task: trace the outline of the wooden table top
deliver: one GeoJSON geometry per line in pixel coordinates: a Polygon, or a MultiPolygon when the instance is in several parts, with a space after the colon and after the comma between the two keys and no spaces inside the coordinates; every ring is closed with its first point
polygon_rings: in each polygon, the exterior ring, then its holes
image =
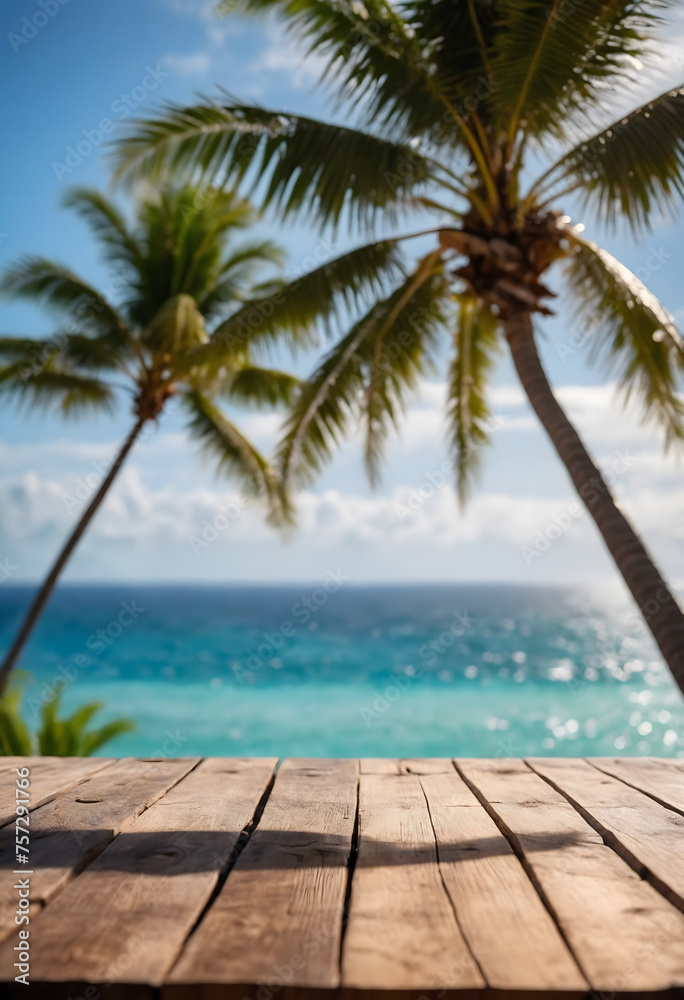
{"type": "Polygon", "coordinates": [[[613,1000],[616,993],[684,995],[684,761],[646,758],[419,759],[287,759],[241,758],[129,759],[0,757],[0,985],[1,995],[91,1000],[174,998],[265,1000],[327,997],[432,1000],[562,994],[613,1000]],[[16,767],[30,768],[29,862],[21,864],[15,838],[16,767]],[[17,884],[29,882],[29,989],[15,981],[19,939],[17,884]]]}

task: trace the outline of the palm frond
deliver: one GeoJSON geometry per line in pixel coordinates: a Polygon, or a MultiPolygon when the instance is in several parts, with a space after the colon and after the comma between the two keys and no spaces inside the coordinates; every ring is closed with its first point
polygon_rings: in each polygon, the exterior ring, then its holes
{"type": "Polygon", "coordinates": [[[8,359],[25,361],[55,353],[60,340],[59,335],[55,338],[43,339],[27,337],[17,337],[1,336],[0,341],[0,356],[8,359]]]}
{"type": "Polygon", "coordinates": [[[83,187],[76,187],[67,191],[63,200],[64,205],[75,210],[86,222],[104,249],[105,259],[112,263],[135,269],[139,268],[142,258],[141,249],[133,235],[129,230],[123,217],[114,204],[97,190],[83,187]]]}
{"type": "Polygon", "coordinates": [[[91,337],[78,333],[69,333],[57,337],[55,341],[58,345],[58,358],[60,362],[64,362],[69,368],[74,367],[80,370],[111,371],[125,369],[125,360],[132,355],[129,349],[130,345],[119,338],[108,336],[91,337]]]}
{"type": "Polygon", "coordinates": [[[114,391],[107,383],[99,379],[72,371],[61,370],[52,363],[38,372],[23,362],[18,362],[0,369],[0,392],[18,399],[21,403],[38,408],[49,409],[53,407],[60,409],[65,416],[76,415],[89,410],[111,410],[115,400],[114,391]]]}
{"type": "Polygon", "coordinates": [[[224,258],[215,281],[198,300],[199,311],[209,320],[224,314],[228,306],[244,301],[247,289],[253,288],[254,275],[258,268],[266,264],[282,265],[286,257],[281,247],[268,239],[248,244],[244,244],[224,258]]]}
{"type": "Polygon", "coordinates": [[[304,383],[285,424],[285,433],[278,452],[284,480],[306,481],[328,461],[345,432],[352,417],[360,418],[367,410],[368,388],[370,384],[373,412],[367,423],[367,463],[372,470],[379,459],[386,432],[401,412],[405,392],[411,389],[424,366],[431,343],[431,333],[440,314],[437,303],[446,292],[446,278],[434,265],[410,276],[387,298],[376,303],[331,350],[309,380],[304,383]]]}
{"type": "Polygon", "coordinates": [[[547,173],[543,185],[537,185],[537,196],[545,192],[545,196],[552,197],[554,191],[565,187],[578,188],[585,203],[599,212],[602,219],[613,224],[618,216],[624,218],[635,230],[650,223],[657,212],[673,213],[678,200],[684,195],[684,87],[669,91],[625,116],[594,136],[585,140],[564,155],[547,173]]]}
{"type": "MultiPolygon", "coordinates": [[[[424,52],[423,38],[406,18],[411,16],[413,5],[397,6],[382,0],[336,0],[332,2],[317,0],[247,0],[239,6],[248,13],[278,12],[295,38],[308,42],[308,53],[314,52],[323,62],[321,83],[336,81],[340,96],[362,107],[365,120],[400,128],[410,137],[444,120],[444,107],[436,94],[433,76],[434,52],[431,60],[424,52]]],[[[461,48],[452,54],[453,64],[461,63],[461,48]]],[[[448,123],[454,132],[456,127],[453,120],[448,123]]]]}
{"type": "Polygon", "coordinates": [[[225,258],[222,264],[220,272],[221,278],[230,275],[234,275],[236,271],[241,271],[246,266],[260,265],[266,263],[278,265],[283,265],[287,256],[282,247],[270,240],[260,240],[253,243],[243,244],[225,258]]]}
{"type": "Polygon", "coordinates": [[[51,338],[0,337],[0,356],[14,362],[23,363],[27,369],[36,372],[46,369],[52,364],[91,371],[124,369],[126,360],[132,356],[132,338],[126,339],[114,333],[91,336],[77,332],[56,331],[51,338]]]}
{"type": "Polygon", "coordinates": [[[5,270],[0,281],[0,293],[10,298],[22,299],[47,305],[69,316],[78,330],[84,331],[127,336],[128,332],[125,322],[118,312],[98,291],[67,268],[44,258],[36,256],[26,256],[5,270]]]}
{"type": "Polygon", "coordinates": [[[122,733],[129,732],[136,728],[132,721],[122,718],[114,720],[97,729],[88,729],[89,722],[105,705],[101,702],[90,703],[73,712],[70,716],[59,718],[58,714],[62,699],[58,696],[44,705],[41,712],[41,726],[37,734],[40,753],[44,756],[90,756],[103,745],[122,733]]]}
{"type": "Polygon", "coordinates": [[[457,490],[460,503],[465,505],[481,463],[483,446],[490,443],[489,430],[493,416],[486,398],[486,389],[499,345],[497,334],[497,320],[486,307],[470,297],[461,296],[459,306],[458,323],[455,340],[455,352],[451,363],[447,385],[448,418],[451,432],[451,444],[456,456],[457,490]]]}
{"type": "Polygon", "coordinates": [[[17,671],[12,679],[11,686],[0,698],[0,756],[27,756],[33,753],[32,741],[28,729],[20,713],[26,677],[17,671]]]}
{"type": "Polygon", "coordinates": [[[321,470],[324,463],[331,458],[334,447],[340,443],[351,417],[360,415],[360,395],[363,389],[364,379],[362,350],[365,342],[370,338],[379,307],[375,307],[340,340],[327,355],[312,376],[304,383],[285,423],[285,434],[277,452],[284,482],[306,483],[321,470]]]}
{"type": "Polygon", "coordinates": [[[177,362],[183,364],[185,352],[192,350],[200,345],[207,344],[209,340],[205,327],[204,319],[193,298],[186,294],[179,294],[167,300],[152,319],[144,332],[144,344],[162,356],[168,357],[168,368],[176,367],[177,362]]]}
{"type": "Polygon", "coordinates": [[[275,406],[290,404],[300,383],[299,379],[288,373],[273,369],[244,365],[237,372],[226,384],[225,394],[231,401],[238,403],[275,406]]]}
{"type": "Polygon", "coordinates": [[[235,193],[205,186],[187,184],[180,187],[165,186],[141,205],[138,218],[139,242],[143,250],[143,257],[130,290],[128,312],[135,323],[141,326],[147,325],[165,302],[179,295],[189,295],[199,302],[221,279],[224,256],[235,233],[254,223],[255,213],[250,203],[235,193]]]}
{"type": "MultiPolygon", "coordinates": [[[[497,25],[497,8],[490,0],[465,0],[457,4],[450,0],[414,0],[405,6],[404,13],[409,27],[419,41],[424,59],[431,67],[431,87],[433,91],[444,96],[452,106],[466,118],[471,117],[474,109],[485,123],[490,117],[488,104],[497,86],[491,68],[497,25]]],[[[442,133],[449,137],[449,124],[442,111],[442,133]]]]}
{"type": "Polygon", "coordinates": [[[506,124],[509,140],[513,140],[522,122],[526,132],[538,137],[548,133],[562,137],[568,117],[593,116],[597,98],[606,93],[607,84],[620,80],[624,84],[633,74],[632,56],[644,56],[646,44],[665,4],[658,0],[636,3],[632,0],[582,0],[581,11],[568,10],[563,0],[503,0],[497,7],[498,19],[492,72],[497,84],[495,100],[499,121],[506,124]]]}
{"type": "Polygon", "coordinates": [[[285,502],[284,494],[275,472],[269,463],[238,429],[208,398],[193,390],[183,395],[183,402],[190,415],[189,428],[191,435],[200,442],[206,454],[215,461],[219,470],[239,480],[248,493],[264,498],[268,505],[271,518],[275,521],[282,520],[284,516],[285,502]]]}
{"type": "Polygon", "coordinates": [[[205,175],[221,176],[223,184],[240,182],[252,167],[254,183],[266,177],[264,202],[286,214],[297,211],[322,222],[337,222],[346,208],[361,222],[368,222],[379,208],[386,211],[403,204],[427,182],[433,170],[430,163],[410,145],[316,119],[239,104],[226,105],[210,104],[184,108],[173,105],[167,106],[165,118],[135,122],[136,130],[118,143],[119,173],[134,179],[146,176],[156,178],[164,171],[187,175],[199,170],[205,175]]]}
{"type": "Polygon", "coordinates": [[[313,328],[318,321],[329,323],[344,311],[365,301],[366,296],[377,294],[382,290],[385,282],[401,273],[401,256],[395,241],[383,241],[359,247],[341,256],[328,261],[288,283],[276,284],[267,295],[248,302],[218,327],[212,335],[212,345],[216,345],[217,357],[245,346],[289,334],[292,345],[310,341],[313,328]]]}
{"type": "Polygon", "coordinates": [[[136,729],[135,723],[131,720],[123,718],[119,718],[111,721],[98,728],[83,733],[80,742],[78,755],[89,756],[93,754],[104,745],[118,736],[136,729]]]}
{"type": "Polygon", "coordinates": [[[199,310],[208,322],[219,320],[228,312],[233,312],[236,303],[244,301],[245,293],[245,286],[243,282],[243,274],[238,273],[219,280],[211,286],[197,303],[199,310]]]}
{"type": "Polygon", "coordinates": [[[575,235],[571,238],[576,250],[568,267],[568,281],[581,314],[598,320],[598,325],[591,337],[591,358],[601,364],[608,373],[616,375],[624,403],[636,398],[640,402],[645,420],[655,420],[664,431],[667,445],[684,440],[684,402],[679,390],[679,381],[684,363],[684,344],[673,318],[638,278],[605,250],[575,235]]]}
{"type": "Polygon", "coordinates": [[[377,486],[380,476],[380,467],[388,434],[392,428],[396,428],[399,418],[404,411],[406,397],[416,388],[419,377],[423,374],[438,332],[444,320],[444,299],[448,293],[449,282],[444,272],[440,249],[432,252],[422,259],[415,270],[406,281],[388,300],[384,316],[380,317],[365,366],[365,385],[362,402],[365,435],[364,460],[371,486],[377,486]]]}

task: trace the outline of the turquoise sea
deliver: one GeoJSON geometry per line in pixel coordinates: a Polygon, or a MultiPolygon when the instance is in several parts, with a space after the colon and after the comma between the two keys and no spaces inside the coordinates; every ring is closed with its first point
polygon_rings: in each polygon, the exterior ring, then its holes
{"type": "MultiPolygon", "coordinates": [[[[629,606],[602,605],[596,596],[570,590],[492,585],[351,587],[333,573],[323,582],[292,586],[148,586],[135,584],[62,586],[54,596],[24,656],[21,667],[31,673],[23,704],[26,721],[34,724],[41,702],[62,688],[65,708],[96,699],[108,703],[103,718],[122,714],[134,718],[138,728],[101,752],[119,755],[239,755],[384,756],[651,755],[684,757],[684,700],[659,659],[648,634],[629,606]]],[[[0,646],[6,647],[31,596],[31,588],[0,586],[0,646]]]]}

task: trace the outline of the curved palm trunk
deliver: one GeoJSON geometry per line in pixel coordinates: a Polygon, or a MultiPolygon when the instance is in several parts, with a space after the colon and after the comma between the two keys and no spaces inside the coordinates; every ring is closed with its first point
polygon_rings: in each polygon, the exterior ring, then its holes
{"type": "Polygon", "coordinates": [[[42,612],[51,594],[61,572],[88,525],[101,504],[120,468],[136,440],[144,422],[140,419],[135,425],[124,443],[105,479],[60,553],[51,570],[32,602],[19,631],[0,668],[0,697],[4,692],[11,670],[18,658],[31,632],[42,612]]]}
{"type": "Polygon", "coordinates": [[[529,400],[568,471],[575,486],[596,524],[660,649],[680,689],[684,692],[684,615],[637,534],[617,506],[601,474],[592,461],[577,433],[552,393],[537,351],[529,313],[522,311],[510,316],[504,327],[516,369],[529,400]]]}

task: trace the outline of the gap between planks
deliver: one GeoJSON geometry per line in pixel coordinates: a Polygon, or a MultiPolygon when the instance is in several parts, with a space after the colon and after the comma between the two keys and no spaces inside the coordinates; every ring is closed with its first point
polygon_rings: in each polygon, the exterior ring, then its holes
{"type": "MultiPolygon", "coordinates": [[[[641,878],[586,820],[572,802],[521,759],[484,760],[457,759],[457,769],[510,840],[594,992],[613,992],[681,989],[684,985],[684,916],[650,884],[641,878]]],[[[566,766],[586,764],[582,761],[548,758],[544,762],[565,761],[566,766]]]]}
{"type": "MultiPolygon", "coordinates": [[[[128,980],[158,988],[203,915],[223,872],[238,856],[238,841],[258,818],[259,805],[271,781],[277,759],[208,758],[184,776],[111,842],[107,849],[35,919],[31,963],[32,985],[44,982],[97,983],[128,980]]],[[[109,988],[108,998],[118,995],[109,988]]]]}
{"type": "MultiPolygon", "coordinates": [[[[31,895],[33,914],[61,892],[74,876],[83,871],[126,827],[197,765],[201,758],[153,759],[124,758],[89,777],[47,802],[32,813],[30,826],[31,895]]],[[[10,881],[3,880],[0,890],[0,941],[9,936],[15,927],[16,893],[10,881]]],[[[15,851],[13,826],[0,829],[0,869],[13,869],[15,851]]],[[[4,954],[4,948],[0,945],[0,955],[4,954]]]]}
{"type": "Polygon", "coordinates": [[[670,758],[595,758],[584,758],[595,768],[632,786],[666,807],[684,815],[684,763],[670,758]]]}
{"type": "Polygon", "coordinates": [[[674,905],[684,911],[684,816],[633,786],[584,760],[561,758],[530,758],[526,761],[530,767],[569,801],[584,819],[602,836],[603,840],[641,876],[646,878],[674,905]]]}
{"type": "Polygon", "coordinates": [[[230,873],[229,877],[192,937],[187,941],[164,986],[164,997],[246,996],[278,976],[313,991],[339,988],[339,952],[351,842],[357,811],[358,760],[286,759],[279,769],[259,823],[230,873]]]}
{"type": "MultiPolygon", "coordinates": [[[[440,853],[438,860],[442,886],[451,900],[451,906],[456,912],[456,905],[450,895],[445,874],[448,870],[449,860],[445,845],[440,845],[440,841],[435,828],[435,818],[438,812],[437,808],[430,809],[430,800],[427,789],[433,784],[432,792],[433,798],[436,793],[435,789],[445,782],[449,787],[449,793],[453,794],[454,783],[449,779],[449,775],[463,786],[477,810],[484,811],[483,806],[467,789],[451,761],[445,761],[406,759],[396,761],[381,759],[365,759],[360,762],[359,769],[362,781],[364,775],[382,775],[400,777],[404,780],[408,779],[407,784],[415,785],[416,780],[422,789],[422,794],[428,813],[436,852],[440,853]],[[440,852],[440,847],[445,848],[440,852]]],[[[340,941],[344,941],[349,922],[350,900],[350,891],[353,895],[354,880],[358,872],[354,872],[354,848],[357,841],[357,836],[352,828],[350,839],[350,849],[346,864],[342,910],[340,925],[340,941]]],[[[219,885],[199,915],[194,926],[187,932],[185,949],[188,942],[192,941],[196,931],[202,931],[205,919],[211,916],[215,904],[221,895],[221,885],[219,885]]],[[[500,831],[491,819],[492,826],[506,848],[511,854],[516,841],[516,837],[500,831]]],[[[196,773],[197,765],[194,770],[178,779],[175,788],[179,791],[192,773],[196,773]]],[[[354,804],[354,817],[355,829],[358,829],[359,820],[358,791],[357,800],[354,804]]],[[[196,986],[190,995],[199,997],[206,994],[201,986],[196,986]]],[[[344,950],[340,947],[337,957],[339,977],[339,964],[343,958],[344,950]]],[[[158,995],[156,988],[151,988],[144,996],[149,997],[158,995]]],[[[481,956],[476,956],[481,968],[486,969],[486,963],[481,956]]],[[[492,971],[490,967],[485,978],[493,984],[492,971]]],[[[121,987],[127,991],[123,995],[133,997],[133,993],[130,987],[121,987]]],[[[89,867],[71,886],[76,885],[93,866],[89,867]]],[[[107,991],[112,1000],[117,991],[113,988],[107,991]]],[[[459,845],[448,844],[449,850],[458,850],[459,845]]],[[[529,888],[533,885],[526,873],[524,876],[529,888]]],[[[468,940],[471,951],[476,954],[477,948],[468,940]]],[[[579,813],[574,804],[566,800],[566,804],[579,813]]],[[[535,900],[540,901],[535,888],[532,888],[535,900]]],[[[458,995],[463,997],[468,991],[459,990],[458,995]]],[[[517,865],[521,864],[513,854],[513,858],[517,865]]],[[[268,808],[268,794],[265,798],[265,804],[268,808]]],[[[476,988],[475,993],[481,993],[481,989],[476,988]]],[[[108,849],[109,851],[116,841],[115,839],[108,849]]],[[[321,762],[311,762],[310,766],[321,762]]],[[[466,805],[459,801],[458,806],[466,805]]],[[[161,794],[166,797],[169,792],[161,794]]],[[[532,773],[528,766],[527,772],[532,773]]],[[[459,905],[463,907],[463,900],[459,905]]],[[[592,760],[592,766],[596,766],[592,760]]],[[[537,778],[541,782],[541,777],[537,778]]]]}

